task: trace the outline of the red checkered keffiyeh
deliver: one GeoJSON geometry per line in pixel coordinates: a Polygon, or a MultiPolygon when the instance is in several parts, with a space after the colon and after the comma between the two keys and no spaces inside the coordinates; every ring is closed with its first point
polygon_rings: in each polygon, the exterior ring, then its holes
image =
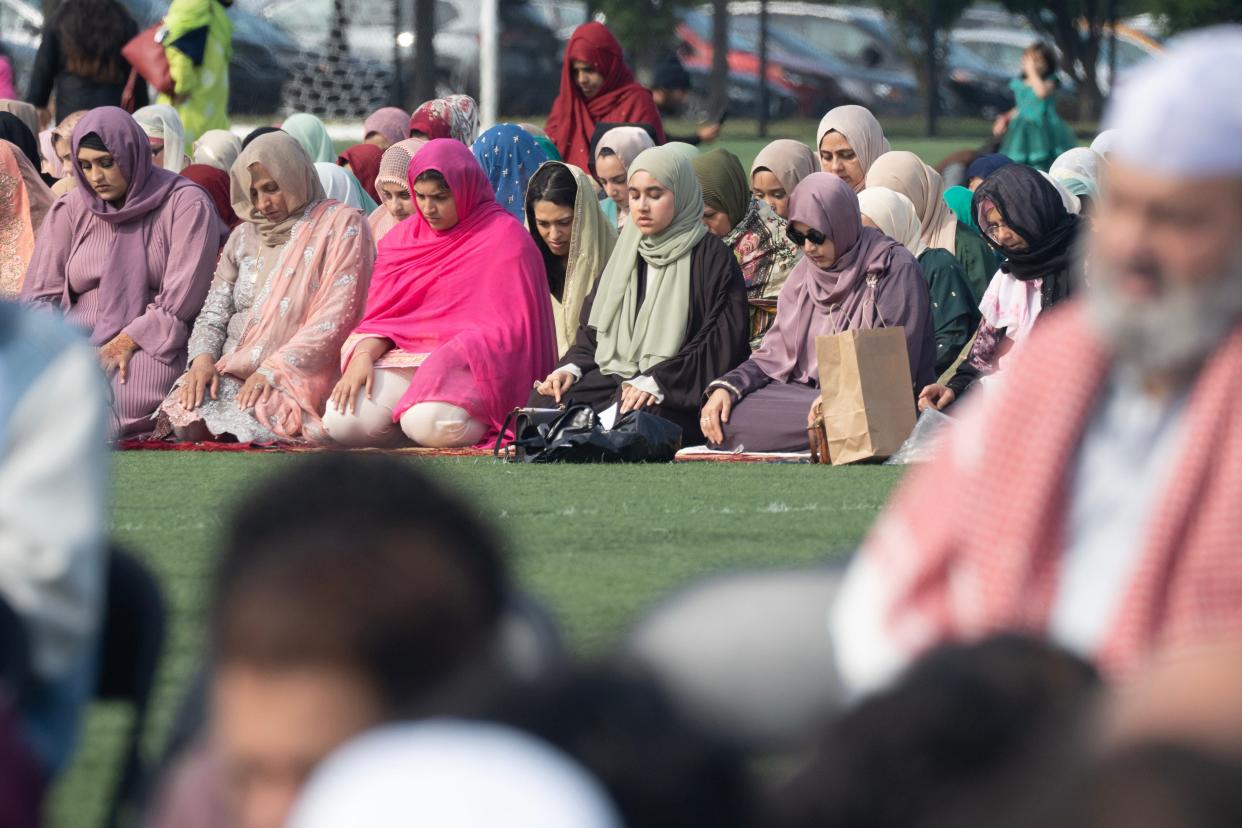
{"type": "MultiPolygon", "coordinates": [[[[1082,307],[1076,301],[1049,313],[1015,357],[1005,380],[954,429],[935,462],[910,474],[863,547],[884,582],[886,626],[900,648],[912,655],[945,640],[974,638],[1007,629],[1043,634],[1048,628],[1064,548],[1069,476],[1081,438],[1110,369],[1110,359],[1089,328],[1082,307]]],[[[1207,364],[1193,387],[1184,416],[1188,439],[1146,528],[1140,560],[1096,656],[1106,675],[1123,679],[1155,651],[1242,629],[1242,327],[1233,333],[1207,364]]]]}

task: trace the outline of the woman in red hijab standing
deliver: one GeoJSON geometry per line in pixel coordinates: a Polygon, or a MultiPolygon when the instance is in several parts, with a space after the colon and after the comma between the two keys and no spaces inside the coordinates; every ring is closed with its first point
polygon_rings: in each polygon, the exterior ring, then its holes
{"type": "Polygon", "coordinates": [[[597,123],[647,124],[655,128],[658,144],[665,141],[661,118],[649,90],[637,83],[625,62],[622,47],[609,30],[599,22],[588,22],[575,30],[566,49],[560,90],[545,129],[566,162],[585,170],[590,169],[590,142],[597,123]]]}

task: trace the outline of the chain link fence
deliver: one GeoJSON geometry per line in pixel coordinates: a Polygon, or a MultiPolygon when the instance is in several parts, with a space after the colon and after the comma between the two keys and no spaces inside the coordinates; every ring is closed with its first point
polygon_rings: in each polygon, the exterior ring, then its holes
{"type": "MultiPolygon", "coordinates": [[[[355,119],[381,106],[396,105],[408,110],[422,102],[415,99],[416,38],[414,32],[414,0],[239,0],[234,39],[235,63],[244,62],[252,48],[240,48],[247,39],[261,41],[259,61],[274,61],[284,82],[276,101],[262,103],[235,99],[234,110],[283,115],[296,111],[310,112],[326,119],[355,119]]],[[[550,3],[539,0],[501,0],[501,108],[505,115],[545,114],[558,88],[562,39],[549,13],[565,3],[550,3]]],[[[479,83],[479,3],[475,0],[435,0],[436,95],[460,92],[477,96],[479,83]]],[[[234,82],[241,97],[248,92],[235,69],[234,82]]]]}

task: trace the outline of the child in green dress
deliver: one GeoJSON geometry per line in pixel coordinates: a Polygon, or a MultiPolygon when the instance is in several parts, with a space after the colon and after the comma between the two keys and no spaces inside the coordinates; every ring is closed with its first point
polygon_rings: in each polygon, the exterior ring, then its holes
{"type": "Polygon", "coordinates": [[[1023,52],[1022,77],[1011,81],[1010,86],[1015,95],[1016,107],[996,119],[993,134],[1004,139],[999,152],[1018,162],[1045,171],[1060,154],[1077,145],[1076,138],[1056,110],[1056,94],[1059,83],[1056,77],[1056,57],[1050,47],[1038,41],[1023,52]]]}

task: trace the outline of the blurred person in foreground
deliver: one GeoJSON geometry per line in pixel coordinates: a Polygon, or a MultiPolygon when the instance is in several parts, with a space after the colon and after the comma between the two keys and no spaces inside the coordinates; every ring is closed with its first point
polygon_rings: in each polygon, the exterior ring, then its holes
{"type": "Polygon", "coordinates": [[[1051,769],[1076,765],[1082,722],[1095,699],[1099,677],[1085,661],[1043,642],[1017,635],[998,635],[980,642],[942,646],[918,661],[891,687],[870,696],[823,728],[815,756],[775,793],[769,807],[767,828],[963,828],[1015,824],[1018,813],[1061,780],[1051,769]]]}
{"type": "Polygon", "coordinates": [[[206,738],[182,759],[165,786],[149,826],[227,826],[231,828],[280,828],[309,774],[334,749],[361,732],[389,721],[435,714],[464,715],[483,705],[485,696],[503,682],[495,654],[507,583],[496,542],[461,503],[445,494],[411,466],[393,458],[334,455],[292,466],[255,491],[235,517],[219,566],[210,621],[212,658],[206,738]]]}
{"type": "Polygon", "coordinates": [[[848,692],[880,685],[930,646],[1009,629],[1041,634],[1095,661],[1110,679],[1125,680],[1156,650],[1242,629],[1242,568],[1236,555],[1242,524],[1242,271],[1242,108],[1220,106],[1242,69],[1242,26],[1201,31],[1134,73],[1112,99],[1106,122],[1120,131],[1098,205],[1097,230],[1090,242],[1090,288],[1048,317],[1015,357],[1010,380],[963,415],[931,464],[909,475],[851,566],[830,617],[836,661],[848,692]],[[1189,132],[1170,133],[1169,123],[1195,124],[1189,132]]]}
{"type": "MultiPolygon", "coordinates": [[[[70,760],[77,736],[80,712],[94,691],[105,576],[105,510],[108,460],[106,387],[94,349],[69,326],[48,313],[31,311],[0,301],[0,599],[20,619],[25,647],[29,654],[28,675],[13,706],[22,740],[36,761],[41,782],[50,782],[70,760]]],[[[0,815],[15,803],[10,798],[13,766],[6,761],[0,793],[0,815]]],[[[0,654],[7,663],[16,648],[7,641],[0,654]]]]}

